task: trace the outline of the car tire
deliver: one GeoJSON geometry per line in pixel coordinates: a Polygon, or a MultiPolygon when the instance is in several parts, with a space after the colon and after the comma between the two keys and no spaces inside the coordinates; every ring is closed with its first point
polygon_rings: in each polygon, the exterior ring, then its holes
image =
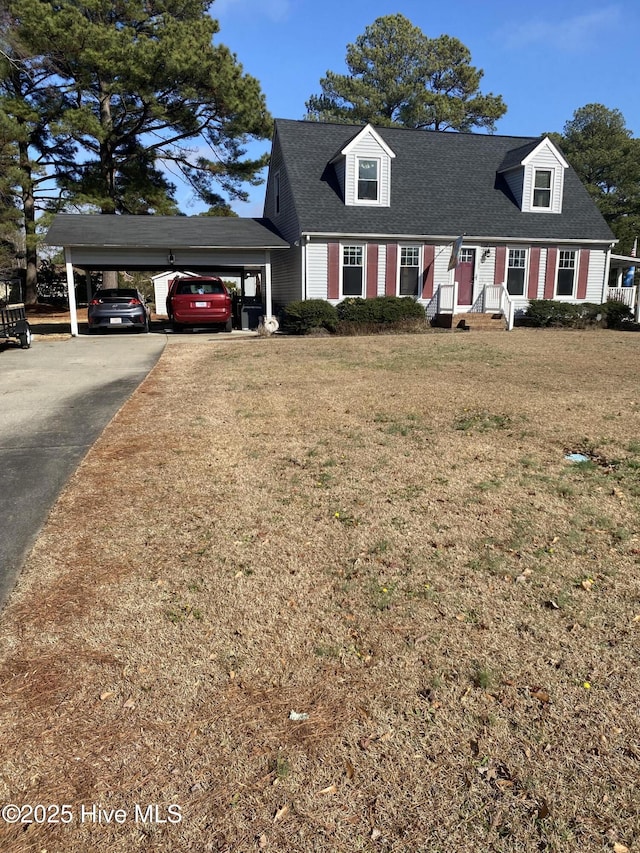
{"type": "Polygon", "coordinates": [[[228,333],[231,333],[233,329],[233,319],[229,318],[224,327],[224,331],[228,333]]]}
{"type": "Polygon", "coordinates": [[[181,332],[183,328],[181,324],[177,323],[174,321],[172,321],[171,325],[174,333],[179,333],[181,332]]]}

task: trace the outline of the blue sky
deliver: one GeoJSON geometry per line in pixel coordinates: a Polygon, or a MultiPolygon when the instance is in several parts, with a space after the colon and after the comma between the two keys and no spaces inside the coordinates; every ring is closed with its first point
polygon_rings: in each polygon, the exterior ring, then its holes
{"type": "MultiPolygon", "coordinates": [[[[540,0],[531,5],[511,0],[449,0],[445,2],[358,0],[215,0],[210,10],[221,26],[217,41],[225,44],[236,54],[245,71],[259,80],[271,113],[275,118],[303,119],[307,98],[320,92],[319,82],[328,70],[344,74],[346,49],[378,16],[401,13],[431,38],[445,33],[461,40],[471,50],[472,64],[484,70],[481,91],[502,95],[509,109],[496,128],[498,134],[528,136],[550,131],[561,131],[576,109],[594,101],[620,110],[634,136],[640,135],[640,105],[637,91],[640,20],[640,4],[635,0],[540,0]]],[[[251,202],[233,205],[241,216],[261,216],[265,187],[251,188],[251,202]]],[[[184,213],[195,214],[199,208],[183,202],[184,213]]]]}

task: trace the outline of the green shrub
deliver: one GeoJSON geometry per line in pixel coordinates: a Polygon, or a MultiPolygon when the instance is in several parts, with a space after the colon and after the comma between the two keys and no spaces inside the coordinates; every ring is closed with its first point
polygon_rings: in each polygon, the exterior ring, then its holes
{"type": "Polygon", "coordinates": [[[538,299],[529,301],[529,305],[523,319],[527,325],[542,327],[556,327],[583,328],[597,324],[599,315],[603,316],[603,306],[593,303],[571,303],[545,299],[538,299]]]}
{"type": "Polygon", "coordinates": [[[410,297],[383,296],[367,299],[356,297],[348,297],[337,305],[337,315],[340,321],[346,323],[383,325],[400,323],[404,321],[418,319],[425,320],[425,308],[410,297]]]}
{"type": "Polygon", "coordinates": [[[336,308],[329,302],[320,299],[299,300],[288,304],[284,310],[283,319],[283,331],[292,334],[307,334],[319,329],[324,329],[334,333],[337,323],[337,315],[336,308]]]}
{"type": "Polygon", "coordinates": [[[622,302],[615,300],[609,300],[604,303],[600,307],[606,326],[610,328],[616,328],[633,320],[632,310],[622,302]]]}
{"type": "Polygon", "coordinates": [[[610,300],[602,304],[590,303],[580,303],[576,304],[546,299],[530,300],[529,306],[523,318],[526,325],[542,327],[556,326],[574,328],[584,328],[597,325],[601,323],[610,328],[616,328],[632,320],[632,313],[628,306],[617,300],[610,300]]]}

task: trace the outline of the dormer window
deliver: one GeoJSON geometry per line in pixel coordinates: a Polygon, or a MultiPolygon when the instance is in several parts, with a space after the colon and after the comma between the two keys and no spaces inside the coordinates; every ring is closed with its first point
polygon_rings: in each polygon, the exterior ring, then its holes
{"type": "Polygon", "coordinates": [[[540,209],[550,209],[552,197],[552,171],[547,169],[536,169],[534,178],[533,199],[533,207],[540,209]]]}
{"type": "Polygon", "coordinates": [[[506,153],[498,172],[503,177],[516,203],[523,213],[561,214],[563,205],[564,174],[569,165],[561,153],[553,144],[549,138],[545,137],[539,141],[535,140],[506,153]]]}
{"type": "Polygon", "coordinates": [[[391,203],[391,162],[396,156],[384,140],[371,125],[367,125],[354,136],[331,160],[343,197],[345,205],[352,205],[376,207],[389,207],[391,203]]]}
{"type": "Polygon", "coordinates": [[[358,159],[358,184],[357,197],[359,201],[377,202],[379,198],[379,161],[376,159],[358,159]]]}

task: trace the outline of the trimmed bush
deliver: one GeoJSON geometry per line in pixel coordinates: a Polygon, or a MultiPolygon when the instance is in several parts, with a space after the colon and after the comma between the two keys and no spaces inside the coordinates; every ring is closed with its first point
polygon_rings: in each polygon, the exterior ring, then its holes
{"type": "Polygon", "coordinates": [[[632,314],[629,308],[621,302],[614,300],[610,300],[602,304],[590,303],[578,303],[578,304],[542,299],[540,300],[531,300],[523,319],[526,325],[541,327],[585,328],[602,324],[610,328],[616,328],[632,320],[632,314]]]}
{"type": "Polygon", "coordinates": [[[358,297],[348,297],[337,305],[337,315],[340,321],[345,323],[385,325],[401,323],[405,321],[418,319],[425,320],[425,308],[410,297],[383,296],[369,299],[365,299],[358,297]]]}
{"type": "Polygon", "coordinates": [[[600,306],[606,326],[610,328],[616,328],[632,321],[633,317],[631,309],[623,303],[617,300],[609,300],[600,306]]]}
{"type": "Polygon", "coordinates": [[[283,319],[283,331],[292,334],[308,334],[321,329],[334,333],[337,323],[337,315],[336,308],[329,302],[320,299],[299,300],[288,304],[284,310],[283,319]]]}
{"type": "Polygon", "coordinates": [[[595,325],[598,321],[598,315],[603,314],[601,305],[590,303],[581,303],[577,304],[544,299],[530,300],[529,306],[524,316],[524,320],[527,325],[539,327],[555,327],[584,328],[590,325],[595,325]]]}

